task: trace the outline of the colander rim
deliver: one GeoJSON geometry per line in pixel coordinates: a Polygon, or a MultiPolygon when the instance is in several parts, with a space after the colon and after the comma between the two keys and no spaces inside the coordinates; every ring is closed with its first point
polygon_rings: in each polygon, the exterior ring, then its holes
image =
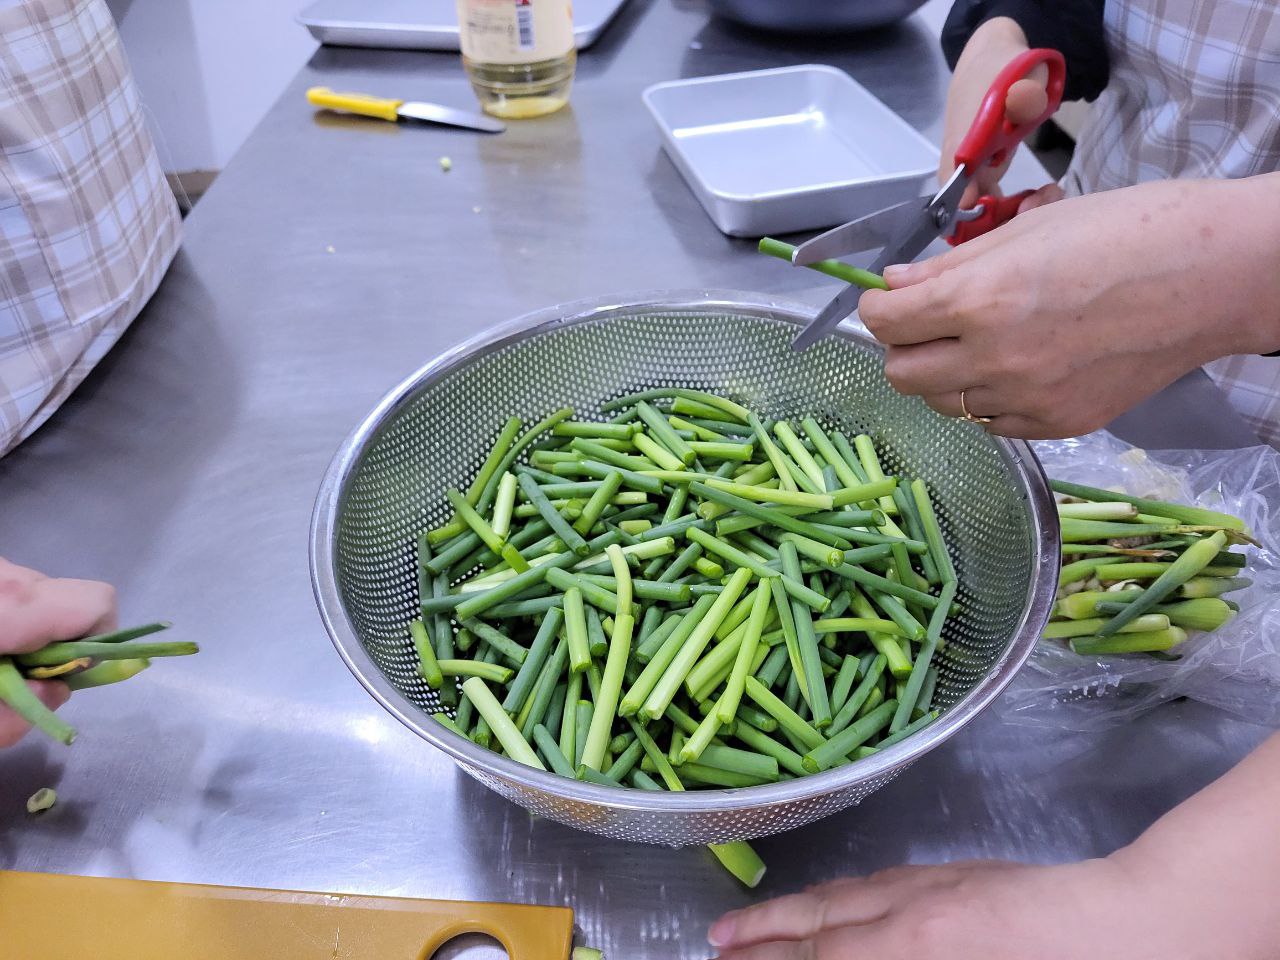
{"type": "MultiPolygon", "coordinates": [[[[419,392],[472,361],[509,344],[558,328],[603,320],[618,313],[731,311],[802,326],[816,314],[810,305],[762,294],[735,290],[707,289],[650,291],[584,299],[538,309],[486,329],[428,361],[390,390],[345,438],[324,473],[313,509],[309,540],[309,556],[313,591],[324,626],[341,659],[366,691],[397,720],[459,764],[532,791],[540,791],[568,801],[624,812],[675,814],[708,814],[775,808],[829,794],[888,776],[949,740],[996,699],[1027,660],[1050,613],[1057,587],[1057,566],[1043,561],[1059,552],[1057,509],[1045,475],[1029,443],[993,436],[993,440],[1012,477],[1021,482],[1036,539],[1028,598],[1011,640],[983,677],[952,707],[920,732],[866,759],[817,774],[749,788],[662,792],[603,786],[570,779],[532,768],[486,749],[436,723],[388,680],[361,642],[345,610],[336,576],[336,538],[339,503],[363,456],[397,414],[419,392]]],[[[834,334],[882,355],[884,349],[859,326],[847,321],[834,334]]]]}

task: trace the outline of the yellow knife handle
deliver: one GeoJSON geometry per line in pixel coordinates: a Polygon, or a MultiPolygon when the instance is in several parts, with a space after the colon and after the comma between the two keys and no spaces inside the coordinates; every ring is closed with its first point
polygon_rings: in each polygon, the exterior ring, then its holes
{"type": "Polygon", "coordinates": [[[306,92],[307,100],[314,106],[372,117],[394,122],[398,120],[397,110],[404,100],[380,98],[358,93],[343,93],[335,92],[326,87],[312,87],[306,92]]]}

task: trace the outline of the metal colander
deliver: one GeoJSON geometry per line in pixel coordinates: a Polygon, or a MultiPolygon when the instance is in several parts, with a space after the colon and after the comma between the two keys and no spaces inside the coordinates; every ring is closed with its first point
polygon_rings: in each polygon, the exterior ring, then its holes
{"type": "Polygon", "coordinates": [[[937,415],[916,399],[896,394],[882,376],[882,354],[872,340],[844,331],[797,355],[788,346],[797,326],[813,315],[806,308],[732,294],[567,305],[534,314],[488,333],[432,362],[390,393],[344,443],[324,478],[313,517],[311,551],[313,583],[323,618],[340,654],[363,685],[384,707],[485,785],[537,814],[596,833],[628,840],[684,845],[747,839],[793,828],[855,804],[961,728],[996,697],[1028,656],[1049,614],[1057,582],[1057,517],[1040,465],[1026,444],[994,438],[971,424],[937,415]],[[655,793],[603,787],[536,771],[451,734],[428,717],[441,706],[421,677],[405,627],[417,610],[415,538],[447,517],[446,486],[466,487],[505,418],[515,413],[529,423],[567,404],[581,417],[599,417],[601,403],[621,394],[655,386],[689,386],[725,393],[770,418],[814,416],[827,426],[874,436],[888,472],[927,478],[958,574],[961,613],[948,621],[936,695],[945,712],[934,724],[891,749],[822,774],[749,789],[655,793]]]}

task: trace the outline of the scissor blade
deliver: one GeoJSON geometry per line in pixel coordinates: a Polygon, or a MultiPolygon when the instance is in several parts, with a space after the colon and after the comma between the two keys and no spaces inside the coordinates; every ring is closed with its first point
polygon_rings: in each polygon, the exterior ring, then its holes
{"type": "Polygon", "coordinates": [[[913,221],[904,222],[899,233],[895,234],[886,245],[880,257],[872,268],[872,272],[881,273],[887,265],[911,263],[935,240],[941,235],[940,229],[933,220],[931,215],[927,212],[913,221]]]}
{"type": "MultiPolygon", "coordinates": [[[[938,236],[938,230],[928,213],[902,218],[895,233],[870,268],[873,273],[881,273],[888,264],[911,262],[938,236]]],[[[856,310],[863,288],[850,284],[839,294],[793,339],[792,348],[799,353],[834,330],[840,322],[856,310]]]]}
{"type": "Polygon", "coordinates": [[[822,260],[841,257],[868,250],[885,248],[904,226],[923,217],[930,198],[921,197],[877,211],[866,216],[834,228],[799,245],[793,253],[793,264],[807,266],[822,260]]]}
{"type": "Polygon", "coordinates": [[[833,331],[844,319],[852,314],[857,308],[863,289],[851,284],[829,302],[819,314],[796,335],[792,342],[792,349],[797,352],[803,351],[833,331]]]}

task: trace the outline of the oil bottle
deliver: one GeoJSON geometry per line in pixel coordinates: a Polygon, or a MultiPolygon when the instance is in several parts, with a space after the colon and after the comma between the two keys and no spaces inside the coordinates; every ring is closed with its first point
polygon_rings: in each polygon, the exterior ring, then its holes
{"type": "Polygon", "coordinates": [[[576,63],[571,0],[457,0],[463,61],[466,72],[485,112],[508,120],[543,116],[562,108],[568,100],[576,63]]]}

